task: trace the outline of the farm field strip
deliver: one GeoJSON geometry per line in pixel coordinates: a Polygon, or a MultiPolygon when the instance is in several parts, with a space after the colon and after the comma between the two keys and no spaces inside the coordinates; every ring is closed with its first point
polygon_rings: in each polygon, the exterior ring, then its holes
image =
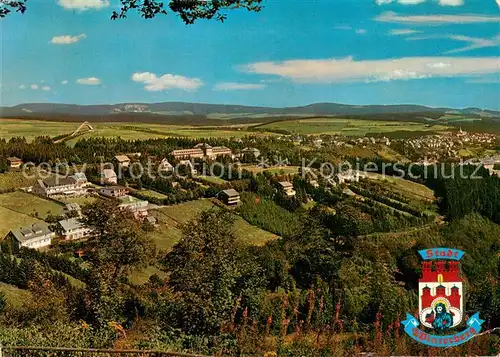
{"type": "Polygon", "coordinates": [[[398,131],[441,131],[448,130],[449,127],[442,125],[428,126],[422,123],[410,122],[385,121],[371,120],[359,120],[336,118],[315,118],[313,119],[289,120],[270,123],[259,126],[260,129],[283,130],[296,134],[336,134],[350,136],[361,136],[378,133],[398,131]]]}

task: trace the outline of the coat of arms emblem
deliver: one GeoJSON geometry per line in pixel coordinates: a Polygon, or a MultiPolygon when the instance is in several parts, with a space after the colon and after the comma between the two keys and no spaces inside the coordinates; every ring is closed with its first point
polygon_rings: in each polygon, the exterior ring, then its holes
{"type": "Polygon", "coordinates": [[[436,261],[434,269],[432,266],[432,261],[422,261],[422,276],[419,280],[419,317],[420,321],[425,327],[435,329],[439,331],[444,331],[458,325],[462,322],[463,312],[463,285],[459,270],[459,265],[458,261],[450,261],[447,265],[445,261],[436,261]]]}
{"type": "Polygon", "coordinates": [[[467,328],[461,332],[449,335],[445,334],[453,331],[461,324],[464,318],[464,291],[459,262],[465,252],[459,250],[446,248],[434,248],[418,251],[423,259],[421,273],[418,286],[419,300],[418,319],[407,312],[407,319],[402,322],[408,335],[419,342],[435,347],[448,347],[461,344],[469,340],[480,332],[483,321],[479,317],[479,313],[473,314],[466,322],[467,328]],[[417,327],[421,324],[425,328],[433,330],[433,334],[423,331],[417,327]]]}

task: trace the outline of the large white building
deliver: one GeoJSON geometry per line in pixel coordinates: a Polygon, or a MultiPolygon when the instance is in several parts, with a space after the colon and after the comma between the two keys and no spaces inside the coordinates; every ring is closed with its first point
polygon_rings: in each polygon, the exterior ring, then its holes
{"type": "Polygon", "coordinates": [[[66,219],[58,222],[61,229],[61,233],[62,237],[66,240],[76,240],[85,238],[89,236],[92,230],[86,226],[77,218],[69,218],[71,219],[66,219]]]}
{"type": "Polygon", "coordinates": [[[18,229],[11,230],[6,238],[10,239],[16,244],[20,247],[25,247],[34,249],[38,249],[43,247],[50,246],[52,240],[55,236],[55,233],[50,230],[48,226],[45,222],[36,222],[30,226],[22,227],[18,229]]]}
{"type": "Polygon", "coordinates": [[[192,159],[197,158],[214,159],[220,156],[233,156],[232,150],[230,148],[223,146],[213,147],[206,143],[198,143],[194,148],[190,149],[186,149],[172,150],[171,155],[176,159],[192,159]]]}
{"type": "Polygon", "coordinates": [[[39,179],[32,189],[34,193],[44,196],[61,195],[82,195],[87,193],[89,184],[86,177],[84,173],[78,173],[68,177],[63,177],[53,176],[49,178],[43,180],[39,179]]]}

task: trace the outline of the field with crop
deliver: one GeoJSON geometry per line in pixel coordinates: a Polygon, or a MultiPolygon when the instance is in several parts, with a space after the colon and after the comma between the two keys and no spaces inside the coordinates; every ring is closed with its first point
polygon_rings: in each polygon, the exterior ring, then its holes
{"type": "MultiPolygon", "coordinates": [[[[139,123],[121,123],[91,123],[94,130],[67,140],[70,145],[76,143],[80,138],[89,137],[121,137],[122,139],[135,140],[153,138],[162,138],[172,136],[178,136],[198,138],[199,137],[220,137],[224,138],[235,137],[242,137],[248,135],[275,135],[271,133],[257,133],[244,130],[241,126],[236,125],[230,128],[170,125],[139,123]]],[[[47,135],[52,137],[66,134],[70,134],[77,129],[80,123],[42,121],[30,120],[0,119],[0,138],[9,139],[13,137],[26,137],[28,141],[38,136],[47,135]]]]}
{"type": "Polygon", "coordinates": [[[284,131],[295,134],[333,134],[349,136],[361,136],[373,134],[400,131],[443,131],[449,128],[441,125],[429,126],[422,123],[406,122],[371,120],[361,120],[334,118],[315,118],[313,119],[308,119],[292,120],[275,122],[258,126],[259,129],[268,130],[277,130],[284,131]]]}
{"type": "MultiPolygon", "coordinates": [[[[196,217],[203,210],[214,209],[220,209],[209,200],[203,199],[170,206],[167,206],[151,212],[157,218],[159,226],[150,236],[160,249],[167,249],[174,245],[181,237],[181,233],[177,225],[185,223],[196,217]]],[[[270,240],[277,238],[277,236],[271,233],[249,224],[242,218],[235,215],[234,231],[237,237],[243,242],[249,244],[260,245],[270,240]]]]}

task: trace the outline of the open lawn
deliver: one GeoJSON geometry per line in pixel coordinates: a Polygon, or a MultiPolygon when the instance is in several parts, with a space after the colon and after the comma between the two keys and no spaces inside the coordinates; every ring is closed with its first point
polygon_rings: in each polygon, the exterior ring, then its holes
{"type": "MultiPolygon", "coordinates": [[[[207,137],[219,137],[223,138],[236,137],[242,137],[248,135],[257,135],[261,136],[276,135],[272,133],[258,133],[247,131],[242,127],[227,128],[173,125],[169,125],[142,123],[121,123],[91,123],[94,129],[92,132],[87,132],[67,141],[69,145],[74,145],[80,138],[97,137],[121,137],[122,139],[133,140],[156,138],[162,138],[172,136],[192,137],[196,138],[207,137]]],[[[13,119],[0,119],[0,138],[9,139],[13,137],[24,136],[30,141],[37,136],[47,135],[52,137],[66,134],[70,134],[77,129],[80,123],[70,122],[55,122],[31,120],[13,119]]]]}
{"type": "Polygon", "coordinates": [[[227,181],[221,178],[216,177],[212,176],[198,176],[201,180],[207,182],[205,183],[223,184],[227,182],[227,181]]]}
{"type": "Polygon", "coordinates": [[[151,190],[138,190],[137,192],[141,194],[142,195],[153,198],[162,199],[167,198],[167,196],[161,193],[151,190]]]}
{"type": "Polygon", "coordinates": [[[4,207],[0,206],[0,240],[4,238],[12,229],[18,228],[29,225],[36,222],[41,221],[37,219],[28,215],[11,210],[4,207]]]}
{"type": "Polygon", "coordinates": [[[5,295],[7,303],[7,307],[11,306],[14,307],[20,307],[26,302],[32,299],[32,294],[28,290],[20,289],[12,285],[3,283],[0,282],[0,292],[3,292],[5,295]]]}
{"type": "Polygon", "coordinates": [[[135,285],[138,285],[146,283],[152,275],[157,274],[161,279],[165,279],[168,275],[154,266],[149,266],[149,267],[142,269],[134,271],[128,277],[130,282],[135,285]]]}
{"type": "Polygon", "coordinates": [[[334,134],[348,136],[363,136],[372,134],[399,131],[440,131],[447,130],[448,127],[439,125],[433,126],[427,126],[421,123],[389,121],[369,120],[359,120],[335,118],[315,118],[311,119],[290,120],[271,123],[259,126],[259,129],[278,130],[285,130],[294,134],[334,134]]]}
{"type": "Polygon", "coordinates": [[[0,206],[22,214],[29,215],[35,212],[38,212],[38,217],[42,218],[46,217],[49,211],[51,214],[55,215],[59,214],[63,206],[50,200],[46,200],[40,197],[27,193],[19,191],[9,193],[0,194],[0,206]]]}
{"type": "Polygon", "coordinates": [[[65,197],[58,198],[58,200],[64,203],[77,203],[81,206],[82,206],[96,202],[98,200],[103,199],[99,196],[95,195],[85,195],[85,196],[65,197]]]}
{"type": "Polygon", "coordinates": [[[13,171],[11,172],[0,173],[0,189],[16,189],[31,186],[36,183],[36,178],[29,178],[25,177],[22,172],[18,171],[13,171]]]}
{"type": "MultiPolygon", "coordinates": [[[[163,207],[157,210],[151,211],[158,221],[159,227],[150,236],[158,247],[160,249],[170,249],[181,237],[181,233],[177,225],[185,223],[196,217],[200,213],[205,210],[212,209],[220,209],[209,200],[203,199],[175,205],[163,207]]],[[[270,233],[250,224],[239,216],[235,215],[235,219],[234,228],[236,236],[243,242],[254,245],[261,245],[270,240],[278,238],[275,234],[270,233]]]]}

